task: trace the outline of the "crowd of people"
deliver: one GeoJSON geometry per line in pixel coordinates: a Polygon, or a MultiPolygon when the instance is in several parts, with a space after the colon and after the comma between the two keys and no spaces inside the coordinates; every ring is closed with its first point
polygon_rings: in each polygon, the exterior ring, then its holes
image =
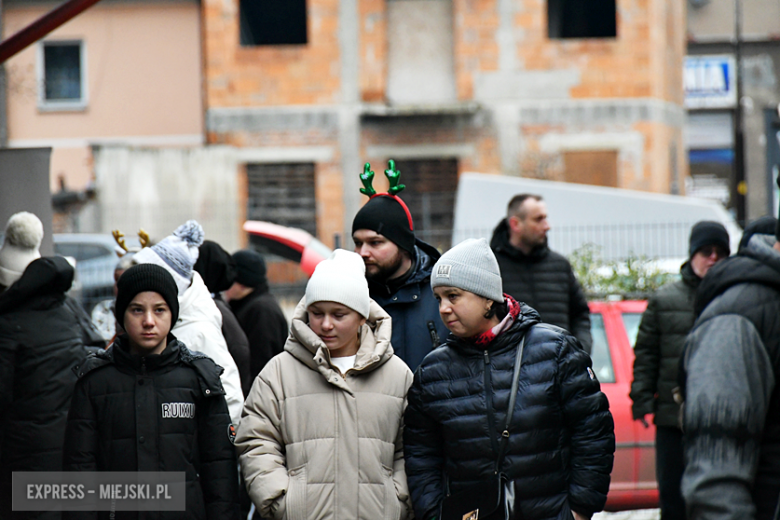
{"type": "MultiPolygon", "coordinates": [[[[229,254],[192,219],[153,245],[129,253],[117,263],[114,311],[117,333],[107,346],[77,302],[67,296],[75,271],[65,258],[39,256],[43,227],[35,215],[23,212],[10,217],[0,253],[0,519],[20,518],[389,519],[588,519],[606,505],[615,448],[614,422],[591,364],[589,306],[566,258],[547,247],[548,220],[544,198],[531,194],[515,195],[490,239],[468,239],[442,253],[415,236],[412,214],[400,196],[396,169],[386,171],[392,189],[376,194],[369,167],[362,177],[369,199],[352,220],[353,251],[338,249],[317,265],[289,322],[270,291],[263,256],[250,248],[229,254]],[[136,511],[84,512],[24,512],[12,510],[12,476],[20,471],[184,471],[187,511],[148,514],[136,511]],[[500,505],[487,489],[496,481],[500,505]]],[[[631,394],[634,418],[647,426],[651,414],[656,424],[657,469],[662,518],[776,518],[780,485],[780,422],[774,377],[780,358],[777,314],[780,306],[780,232],[773,219],[746,229],[744,244],[731,259],[728,233],[718,222],[700,222],[690,232],[689,260],[682,265],[680,279],[653,294],[640,324],[631,394]]]]}

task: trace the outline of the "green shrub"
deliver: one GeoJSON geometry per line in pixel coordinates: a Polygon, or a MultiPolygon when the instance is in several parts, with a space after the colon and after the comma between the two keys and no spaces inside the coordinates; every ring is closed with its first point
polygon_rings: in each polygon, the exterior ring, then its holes
{"type": "Polygon", "coordinates": [[[654,261],[644,256],[637,256],[632,253],[624,261],[604,261],[601,254],[601,247],[594,244],[588,243],[573,251],[569,257],[574,272],[589,300],[618,296],[624,299],[645,299],[663,285],[678,278],[680,274],[665,272],[660,269],[654,261]]]}

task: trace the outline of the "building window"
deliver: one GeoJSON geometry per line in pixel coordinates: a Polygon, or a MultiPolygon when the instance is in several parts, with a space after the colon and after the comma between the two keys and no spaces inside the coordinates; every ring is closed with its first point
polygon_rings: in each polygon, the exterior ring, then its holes
{"type": "Polygon", "coordinates": [[[316,237],[316,213],[314,163],[283,163],[279,164],[247,164],[248,192],[247,219],[271,222],[280,225],[303,229],[316,237]]]}
{"type": "Polygon", "coordinates": [[[47,109],[64,109],[83,108],[86,104],[85,58],[84,45],[82,41],[44,41],[39,47],[39,75],[41,79],[40,98],[40,107],[47,109]]]}
{"type": "Polygon", "coordinates": [[[307,44],[307,21],[306,0],[240,0],[239,12],[240,32],[240,42],[242,46],[301,44],[307,44]]]}
{"type": "Polygon", "coordinates": [[[406,204],[412,215],[416,236],[422,240],[443,251],[450,249],[454,219],[454,209],[458,180],[458,159],[416,159],[414,160],[396,160],[396,167],[401,173],[401,179],[406,188],[398,195],[406,204]]]}
{"type": "Polygon", "coordinates": [[[553,39],[572,38],[615,38],[617,34],[617,23],[616,0],[548,0],[547,6],[548,22],[548,36],[553,39]]]}

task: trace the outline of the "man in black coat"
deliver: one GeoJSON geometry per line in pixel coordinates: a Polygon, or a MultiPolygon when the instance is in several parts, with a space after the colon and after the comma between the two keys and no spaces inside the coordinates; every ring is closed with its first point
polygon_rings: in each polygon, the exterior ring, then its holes
{"type": "Polygon", "coordinates": [[[696,291],[707,272],[719,261],[728,257],[730,250],[728,233],[722,223],[711,221],[702,221],[693,226],[689,240],[689,259],[680,267],[681,278],[664,286],[651,296],[641,321],[634,350],[635,354],[631,392],[633,418],[648,427],[646,415],[652,414],[656,428],[656,474],[659,489],[661,514],[664,520],[685,519],[685,505],[681,492],[680,485],[684,469],[683,458],[683,434],[679,427],[679,407],[672,392],[677,385],[679,360],[686,338],[694,324],[694,303],[696,291]]]}
{"type": "Polygon", "coordinates": [[[553,324],[571,332],[580,342],[585,351],[590,353],[592,342],[588,304],[582,289],[573,272],[569,260],[548,248],[547,234],[550,228],[547,218],[547,208],[540,195],[520,194],[512,198],[508,205],[506,218],[501,221],[495,229],[490,244],[499,263],[505,291],[519,301],[527,303],[540,314],[543,322],[553,324]]]}
{"type": "Polygon", "coordinates": [[[224,294],[241,327],[249,340],[250,354],[250,378],[252,382],[269,360],[276,355],[282,352],[288,335],[289,326],[281,308],[275,298],[269,291],[269,287],[266,277],[266,268],[263,256],[253,250],[245,249],[232,254],[236,267],[236,281],[224,294]]]}

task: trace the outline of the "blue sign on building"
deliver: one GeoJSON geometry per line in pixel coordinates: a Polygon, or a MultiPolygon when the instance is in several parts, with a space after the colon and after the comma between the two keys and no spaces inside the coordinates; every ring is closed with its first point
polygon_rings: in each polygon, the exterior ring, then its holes
{"type": "Polygon", "coordinates": [[[702,56],[687,56],[685,60],[683,77],[685,96],[685,106],[689,109],[712,108],[732,108],[736,105],[735,62],[734,57],[730,55],[704,55],[702,56]]]}

